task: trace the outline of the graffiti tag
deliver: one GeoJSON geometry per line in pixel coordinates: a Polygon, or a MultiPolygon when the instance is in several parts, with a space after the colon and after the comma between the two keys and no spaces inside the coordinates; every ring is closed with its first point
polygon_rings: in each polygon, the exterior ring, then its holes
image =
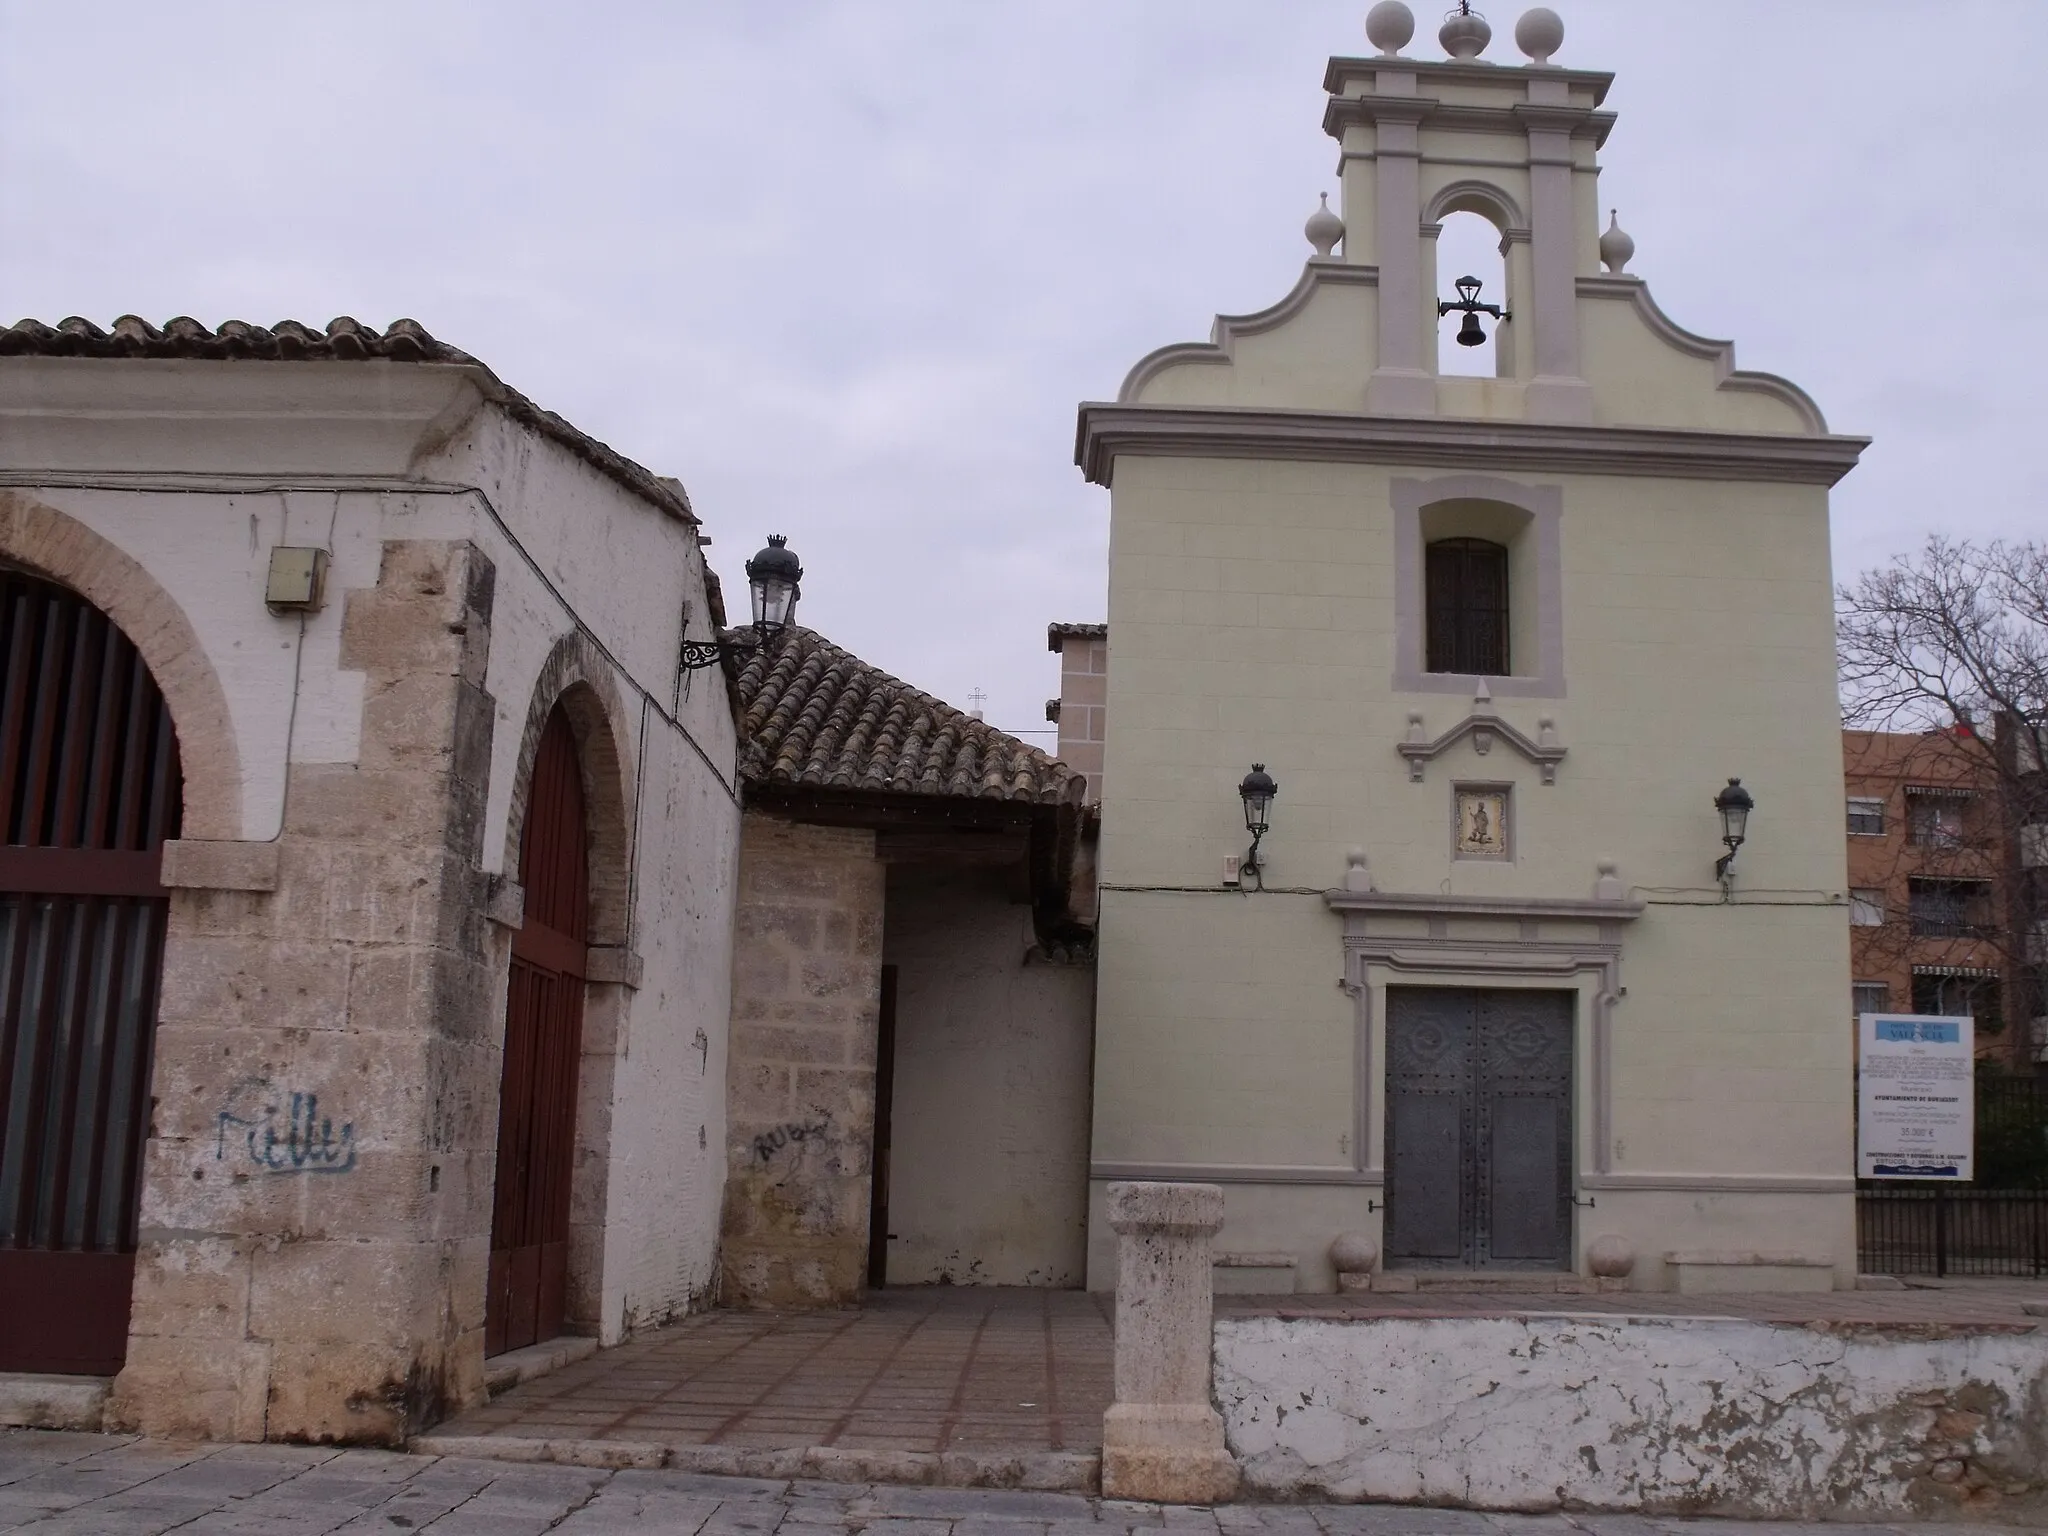
{"type": "Polygon", "coordinates": [[[754,1138],[753,1149],[758,1160],[765,1162],[772,1160],[775,1155],[786,1147],[825,1136],[829,1128],[829,1122],[821,1120],[813,1123],[786,1123],[754,1138]]]}
{"type": "Polygon", "coordinates": [[[349,1173],[356,1165],[355,1129],[351,1121],[337,1128],[330,1117],[320,1116],[318,1094],[293,1090],[285,1103],[267,1103],[258,1117],[248,1118],[224,1108],[218,1115],[216,1161],[226,1161],[231,1140],[246,1148],[247,1160],[266,1172],[276,1174],[319,1173],[349,1173]]]}

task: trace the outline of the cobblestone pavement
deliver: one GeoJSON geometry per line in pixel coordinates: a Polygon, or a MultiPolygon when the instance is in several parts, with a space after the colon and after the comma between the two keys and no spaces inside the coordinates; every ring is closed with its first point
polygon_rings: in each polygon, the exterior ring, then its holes
{"type": "Polygon", "coordinates": [[[1114,1502],[1069,1494],[877,1486],[724,1478],[660,1471],[608,1471],[371,1451],[270,1445],[179,1446],[120,1437],[37,1431],[0,1431],[0,1531],[47,1536],[311,1536],[539,1536],[923,1536],[1129,1536],[1140,1531],[1189,1536],[1679,1536],[1869,1536],[1917,1529],[1920,1536],[1994,1532],[1997,1527],[1756,1524],[1708,1520],[1656,1520],[1627,1515],[1517,1516],[1386,1506],[1235,1505],[1206,1509],[1114,1502]]]}

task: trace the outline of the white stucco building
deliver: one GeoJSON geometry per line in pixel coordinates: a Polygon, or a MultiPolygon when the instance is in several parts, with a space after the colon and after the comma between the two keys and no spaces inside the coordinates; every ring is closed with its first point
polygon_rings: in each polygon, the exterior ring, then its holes
{"type": "Polygon", "coordinates": [[[716,1274],[738,791],[728,678],[680,669],[681,642],[709,639],[724,618],[686,496],[528,401],[417,326],[151,326],[129,317],[105,333],[81,321],[0,331],[0,559],[6,570],[7,779],[17,797],[0,869],[11,956],[5,1056],[13,1094],[1,1188],[25,1194],[0,1215],[0,1369],[114,1374],[109,1423],[219,1438],[393,1440],[482,1395],[485,1354],[571,1329],[610,1340],[708,1297],[716,1274]],[[144,826],[93,809],[132,781],[154,797],[144,826]]]}

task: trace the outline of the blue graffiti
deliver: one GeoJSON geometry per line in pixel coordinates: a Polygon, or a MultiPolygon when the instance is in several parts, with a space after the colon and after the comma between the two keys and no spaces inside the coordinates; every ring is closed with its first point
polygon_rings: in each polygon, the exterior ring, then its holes
{"type": "Polygon", "coordinates": [[[233,1127],[233,1139],[245,1145],[249,1161],[269,1174],[347,1173],[356,1167],[355,1129],[352,1122],[335,1127],[331,1118],[319,1116],[317,1094],[293,1091],[280,1121],[280,1105],[266,1104],[259,1119],[248,1119],[224,1109],[218,1116],[216,1161],[225,1161],[233,1127]]]}

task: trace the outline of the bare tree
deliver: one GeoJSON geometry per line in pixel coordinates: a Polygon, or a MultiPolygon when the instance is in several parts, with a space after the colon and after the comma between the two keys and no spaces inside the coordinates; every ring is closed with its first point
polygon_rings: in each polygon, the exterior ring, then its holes
{"type": "Polygon", "coordinates": [[[2023,1031],[2048,1009],[2044,980],[2048,951],[2048,713],[2048,544],[2030,541],[1977,542],[1933,535],[1918,552],[1864,575],[1838,592],[1838,645],[1845,724],[1854,729],[1938,735],[1945,755],[1959,753],[1971,778],[1988,785],[1995,804],[1990,818],[2004,899],[1990,932],[2001,953],[2007,1017],[2023,1031]]]}
{"type": "Polygon", "coordinates": [[[1888,566],[1867,572],[1838,594],[1838,638],[1845,720],[1854,728],[1921,732],[1963,722],[2014,733],[2011,772],[2029,776],[2039,771],[2048,743],[2048,543],[1994,541],[1984,544],[1933,535],[1916,555],[1898,557],[1888,566]]]}

